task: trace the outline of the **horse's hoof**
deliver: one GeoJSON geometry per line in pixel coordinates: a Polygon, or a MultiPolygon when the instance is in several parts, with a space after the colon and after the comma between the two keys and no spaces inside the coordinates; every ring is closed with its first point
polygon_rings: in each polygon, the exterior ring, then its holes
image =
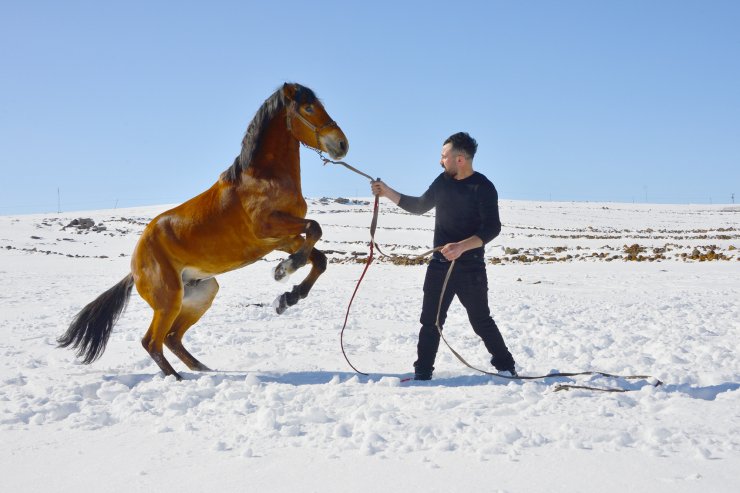
{"type": "Polygon", "coordinates": [[[293,286],[293,288],[290,292],[286,292],[277,297],[273,304],[277,313],[278,314],[282,314],[288,307],[296,304],[302,297],[306,297],[300,295],[300,286],[293,286]]]}
{"type": "Polygon", "coordinates": [[[286,280],[289,273],[286,267],[284,262],[280,262],[272,271],[273,276],[276,281],[282,281],[286,280]]]}
{"type": "Polygon", "coordinates": [[[284,293],[276,298],[273,303],[273,307],[275,308],[277,314],[279,315],[283,313],[287,310],[288,306],[287,297],[287,293],[284,293]]]}
{"type": "Polygon", "coordinates": [[[166,374],[163,371],[163,374],[165,378],[170,376],[174,377],[176,381],[183,381],[183,378],[178,372],[174,371],[172,373],[166,374]]]}

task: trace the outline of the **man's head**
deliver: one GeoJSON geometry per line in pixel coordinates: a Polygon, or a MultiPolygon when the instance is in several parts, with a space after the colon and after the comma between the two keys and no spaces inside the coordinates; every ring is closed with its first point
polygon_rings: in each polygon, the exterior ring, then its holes
{"type": "Polygon", "coordinates": [[[472,174],[472,162],[477,149],[477,142],[468,133],[460,132],[450,136],[445,141],[442,148],[440,164],[445,170],[445,174],[451,178],[462,179],[472,174]]]}

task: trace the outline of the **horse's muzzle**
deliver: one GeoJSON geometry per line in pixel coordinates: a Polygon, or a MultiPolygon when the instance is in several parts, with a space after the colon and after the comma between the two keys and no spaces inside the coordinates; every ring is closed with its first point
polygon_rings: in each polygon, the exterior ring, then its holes
{"type": "Polygon", "coordinates": [[[322,143],[326,150],[333,159],[341,159],[347,154],[349,147],[348,140],[341,131],[336,131],[322,138],[322,143]]]}

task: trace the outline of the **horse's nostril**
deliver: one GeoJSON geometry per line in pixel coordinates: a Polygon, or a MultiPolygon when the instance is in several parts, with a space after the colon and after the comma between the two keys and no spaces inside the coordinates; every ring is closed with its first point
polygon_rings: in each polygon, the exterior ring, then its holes
{"type": "Polygon", "coordinates": [[[339,146],[342,152],[346,152],[347,148],[347,144],[346,141],[343,140],[339,142],[339,146]]]}

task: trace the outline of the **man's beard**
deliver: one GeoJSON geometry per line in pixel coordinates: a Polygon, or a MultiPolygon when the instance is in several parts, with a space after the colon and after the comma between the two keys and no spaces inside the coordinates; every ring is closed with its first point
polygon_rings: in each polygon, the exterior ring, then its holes
{"type": "Polygon", "coordinates": [[[458,175],[457,170],[449,170],[445,168],[444,171],[444,175],[449,178],[453,178],[453,179],[458,175]]]}

